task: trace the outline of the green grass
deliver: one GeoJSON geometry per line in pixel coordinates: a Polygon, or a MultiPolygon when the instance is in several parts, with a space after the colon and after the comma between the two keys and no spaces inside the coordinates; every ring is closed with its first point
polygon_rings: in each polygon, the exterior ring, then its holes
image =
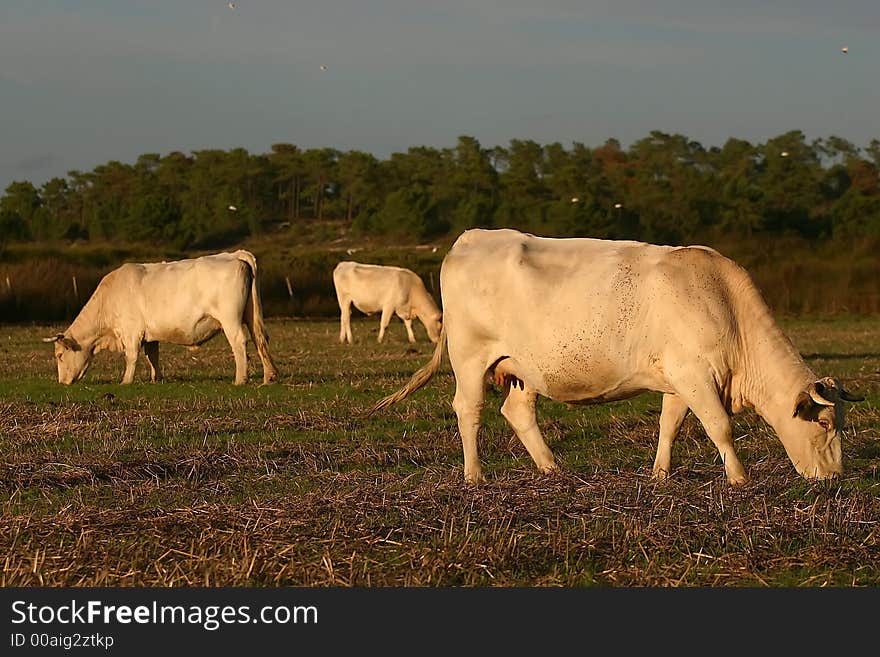
{"type": "Polygon", "coordinates": [[[375,342],[378,321],[371,318],[354,322],[355,345],[339,345],[336,321],[270,320],[271,349],[281,371],[279,383],[265,387],[252,345],[249,384],[233,387],[233,358],[221,336],[194,352],[163,344],[160,352],[167,381],[150,385],[145,361],[140,362],[134,385],[119,385],[123,367],[120,354],[101,353],[81,383],[63,387],[56,382],[51,346],[39,341],[65,326],[0,326],[0,487],[3,507],[0,540],[4,585],[147,585],[708,586],[877,586],[880,582],[880,441],[880,320],[844,316],[836,319],[791,319],[780,322],[818,375],[835,375],[868,400],[849,406],[844,478],[815,484],[798,477],[773,432],[753,413],[735,417],[736,448],[752,479],[743,488],[727,486],[716,451],[695,419],[688,417],[674,448],[673,477],[663,484],[649,478],[658,434],[659,394],[601,406],[572,408],[546,399],[538,402],[539,424],[563,471],[541,476],[498,412],[501,396],[490,390],[480,437],[480,454],[489,483],[477,488],[463,485],[461,445],[451,405],[454,381],[448,362],[428,386],[400,404],[369,418],[362,414],[373,402],[401,386],[434,350],[419,326],[419,342],[411,346],[399,321],[391,325],[384,345],[375,342]]]}

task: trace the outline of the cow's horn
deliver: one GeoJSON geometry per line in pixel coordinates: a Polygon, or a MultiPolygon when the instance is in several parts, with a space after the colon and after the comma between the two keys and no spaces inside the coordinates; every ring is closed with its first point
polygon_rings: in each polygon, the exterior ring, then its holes
{"type": "Polygon", "coordinates": [[[823,396],[826,386],[825,382],[820,380],[815,382],[809,389],[808,392],[813,401],[817,404],[825,406],[835,406],[834,402],[827,399],[823,396]]]}
{"type": "Polygon", "coordinates": [[[54,336],[47,338],[43,338],[42,341],[45,342],[56,342],[64,337],[63,333],[59,333],[54,336]]]}
{"type": "Polygon", "coordinates": [[[864,401],[866,397],[853,394],[848,391],[841,386],[839,389],[839,395],[841,399],[846,401],[855,402],[864,401]]]}

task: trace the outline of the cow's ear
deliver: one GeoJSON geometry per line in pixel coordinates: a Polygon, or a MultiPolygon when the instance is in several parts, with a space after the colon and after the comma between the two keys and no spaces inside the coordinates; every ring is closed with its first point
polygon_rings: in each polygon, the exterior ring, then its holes
{"type": "Polygon", "coordinates": [[[808,419],[807,416],[808,412],[813,404],[813,400],[807,391],[801,391],[797,397],[792,417],[800,417],[803,419],[808,419]]]}

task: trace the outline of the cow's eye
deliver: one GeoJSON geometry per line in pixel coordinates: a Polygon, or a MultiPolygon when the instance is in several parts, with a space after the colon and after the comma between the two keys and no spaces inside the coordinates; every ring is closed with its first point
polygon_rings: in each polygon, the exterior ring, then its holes
{"type": "Polygon", "coordinates": [[[818,423],[823,430],[828,432],[831,428],[831,423],[828,419],[822,418],[818,420],[818,423]]]}

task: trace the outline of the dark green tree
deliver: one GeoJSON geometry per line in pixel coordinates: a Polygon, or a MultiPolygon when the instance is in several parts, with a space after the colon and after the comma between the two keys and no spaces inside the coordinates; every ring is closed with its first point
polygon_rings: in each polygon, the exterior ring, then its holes
{"type": "Polygon", "coordinates": [[[334,180],[336,171],[336,163],[339,153],[335,148],[322,148],[320,149],[308,149],[303,155],[303,162],[308,178],[308,190],[313,206],[313,217],[320,220],[323,216],[325,198],[332,190],[328,188],[330,183],[334,180]]]}
{"type": "Polygon", "coordinates": [[[380,207],[382,200],[379,191],[377,178],[378,174],[378,162],[373,155],[359,151],[349,151],[339,154],[337,161],[337,176],[345,202],[345,216],[348,221],[352,221],[361,211],[374,212],[380,207]]]}
{"type": "Polygon", "coordinates": [[[12,183],[6,188],[4,196],[0,198],[0,211],[6,218],[4,223],[12,228],[18,226],[15,232],[36,239],[47,239],[47,218],[39,192],[32,183],[25,181],[17,181],[12,183]],[[23,225],[24,231],[20,230],[23,225]]]}
{"type": "Polygon", "coordinates": [[[286,220],[292,224],[300,217],[299,201],[302,181],[305,174],[305,167],[301,151],[295,145],[284,143],[280,143],[271,145],[271,152],[268,157],[270,162],[274,168],[274,182],[277,186],[277,198],[284,203],[286,220]]]}

